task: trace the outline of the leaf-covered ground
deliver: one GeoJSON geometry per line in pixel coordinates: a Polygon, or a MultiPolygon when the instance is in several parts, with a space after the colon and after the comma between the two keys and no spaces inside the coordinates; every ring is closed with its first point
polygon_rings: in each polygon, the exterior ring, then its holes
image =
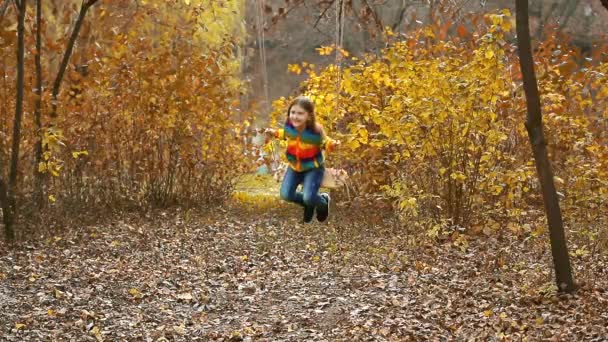
{"type": "Polygon", "coordinates": [[[373,212],[337,210],[329,224],[300,224],[300,209],[283,205],[275,210],[247,211],[232,208],[209,213],[174,211],[153,213],[144,217],[124,215],[104,224],[76,228],[33,242],[24,242],[13,248],[0,243],[0,340],[11,341],[164,341],[290,341],[294,340],[325,341],[467,340],[471,338],[486,340],[523,340],[602,341],[608,336],[608,275],[606,257],[585,255],[572,260],[581,289],[575,295],[557,295],[552,284],[551,257],[542,239],[486,238],[473,239],[465,251],[447,241],[423,245],[404,230],[377,219],[365,222],[357,217],[372,217],[373,212]]]}

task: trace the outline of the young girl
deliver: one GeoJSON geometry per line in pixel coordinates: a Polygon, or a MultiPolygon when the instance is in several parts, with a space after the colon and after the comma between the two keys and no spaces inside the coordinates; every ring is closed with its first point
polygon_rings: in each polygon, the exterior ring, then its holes
{"type": "Polygon", "coordinates": [[[341,143],[326,136],[322,126],[315,121],[314,103],[308,97],[299,96],[288,107],[287,120],[283,129],[265,129],[266,136],[288,140],[286,154],[289,165],[283,180],[280,193],[282,199],[302,205],[304,209],[304,222],[311,222],[316,208],[317,220],[321,223],[328,218],[330,197],[327,193],[318,193],[325,170],[322,149],[333,151],[341,143]],[[295,191],[299,184],[303,184],[303,192],[295,191]]]}

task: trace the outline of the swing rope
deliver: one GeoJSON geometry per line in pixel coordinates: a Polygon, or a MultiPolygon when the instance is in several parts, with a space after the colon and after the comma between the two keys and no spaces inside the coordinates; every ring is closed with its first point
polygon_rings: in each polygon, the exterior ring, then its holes
{"type": "MultiPolygon", "coordinates": [[[[335,60],[337,74],[336,78],[335,105],[334,115],[339,115],[340,105],[340,98],[342,78],[342,61],[344,56],[343,53],[345,18],[345,0],[340,0],[335,2],[336,6],[336,34],[335,38],[336,50],[335,54],[336,62],[335,60]]],[[[349,201],[351,200],[350,191],[350,182],[347,178],[344,183],[349,201]]]]}
{"type": "Polygon", "coordinates": [[[341,76],[342,54],[343,39],[344,23],[344,10],[345,4],[344,0],[337,0],[333,3],[335,3],[336,18],[335,39],[335,62],[337,74],[336,74],[335,97],[335,115],[337,115],[339,110],[339,100],[340,94],[341,76]]]}
{"type": "MultiPolygon", "coordinates": [[[[342,63],[343,55],[342,50],[343,46],[345,19],[344,21],[345,4],[345,0],[336,0],[335,3],[336,18],[335,29],[335,61],[336,73],[335,96],[335,115],[338,115],[340,104],[341,76],[342,63]]],[[[277,139],[272,139],[270,147],[270,151],[273,163],[276,165],[280,165],[280,158],[278,155],[279,148],[277,139]]],[[[264,47],[263,42],[260,44],[261,50],[262,68],[264,73],[266,72],[264,47]]],[[[348,182],[344,182],[349,200],[351,199],[350,192],[350,186],[348,182]]],[[[263,37],[263,30],[258,32],[258,37],[263,37]]],[[[266,100],[269,104],[268,96],[266,87],[266,100]]],[[[259,7],[258,13],[262,13],[260,5],[259,7]]],[[[258,6],[260,2],[265,0],[263,0],[258,0],[258,6]]],[[[258,17],[258,23],[260,20],[258,17]]],[[[267,87],[266,82],[265,85],[267,87]]]]}
{"type": "MultiPolygon", "coordinates": [[[[256,0],[256,25],[257,41],[259,53],[262,83],[264,96],[264,110],[266,113],[270,113],[271,109],[269,92],[268,79],[267,58],[265,44],[265,34],[264,30],[265,24],[264,16],[265,0],[256,0]]],[[[280,158],[278,156],[278,149],[273,140],[273,144],[271,144],[270,149],[271,160],[274,165],[267,164],[269,174],[280,162],[280,158]]]]}
{"type": "Polygon", "coordinates": [[[257,37],[260,56],[261,66],[262,81],[265,101],[265,109],[268,113],[270,109],[270,102],[268,84],[267,60],[266,55],[264,26],[265,28],[264,14],[265,0],[259,0],[256,2],[257,8],[256,14],[257,30],[257,37]]]}

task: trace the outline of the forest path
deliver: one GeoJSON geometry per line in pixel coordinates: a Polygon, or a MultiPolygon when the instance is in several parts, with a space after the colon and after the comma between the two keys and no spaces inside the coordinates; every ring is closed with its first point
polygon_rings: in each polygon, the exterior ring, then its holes
{"type": "Polygon", "coordinates": [[[399,229],[382,222],[365,223],[346,210],[337,209],[328,224],[301,224],[301,209],[290,205],[279,205],[257,210],[234,207],[208,213],[174,210],[141,215],[122,215],[103,224],[83,227],[10,249],[0,243],[0,341],[60,340],[229,341],[281,341],[430,340],[513,338],[527,337],[533,340],[555,337],[559,340],[600,340],[608,335],[608,305],[606,259],[600,264],[574,259],[575,273],[590,279],[575,296],[559,296],[553,291],[549,252],[539,252],[530,246],[531,240],[472,239],[467,248],[459,248],[449,241],[422,245],[399,229]]]}

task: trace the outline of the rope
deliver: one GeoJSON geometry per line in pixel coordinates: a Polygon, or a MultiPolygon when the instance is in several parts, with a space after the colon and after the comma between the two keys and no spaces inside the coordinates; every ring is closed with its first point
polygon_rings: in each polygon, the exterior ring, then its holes
{"type": "MultiPolygon", "coordinates": [[[[256,0],[256,13],[257,39],[261,68],[261,73],[265,104],[264,109],[266,113],[270,113],[270,108],[271,110],[268,82],[268,78],[267,59],[265,46],[264,19],[265,0],[256,0]]],[[[278,148],[273,144],[270,152],[271,160],[274,165],[267,165],[270,173],[280,162],[280,158],[278,156],[278,148]]]]}
{"type": "Polygon", "coordinates": [[[265,109],[268,114],[270,111],[270,100],[268,86],[268,79],[267,64],[265,44],[265,36],[264,29],[265,23],[263,23],[265,0],[260,0],[256,1],[257,7],[256,16],[257,36],[258,44],[260,55],[262,80],[264,93],[265,103],[265,109]]]}
{"type": "Polygon", "coordinates": [[[337,75],[336,79],[335,92],[335,114],[337,115],[339,108],[340,87],[341,81],[342,49],[343,45],[344,27],[344,16],[345,4],[344,0],[335,0],[336,14],[336,19],[335,42],[335,60],[337,75]]]}

